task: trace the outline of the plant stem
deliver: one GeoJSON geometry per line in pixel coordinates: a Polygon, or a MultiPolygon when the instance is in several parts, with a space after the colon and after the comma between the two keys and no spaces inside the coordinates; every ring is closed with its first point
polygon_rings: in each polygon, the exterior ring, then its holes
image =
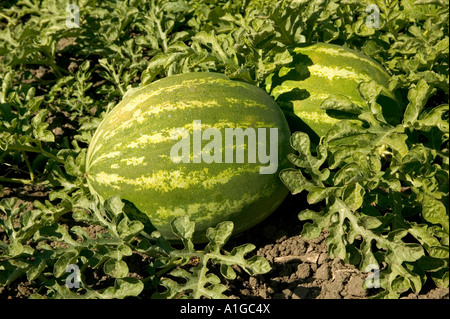
{"type": "Polygon", "coordinates": [[[66,164],[64,160],[56,156],[55,155],[44,150],[42,146],[40,140],[38,143],[38,147],[25,146],[21,145],[12,145],[8,146],[8,149],[18,151],[40,153],[62,164],[66,164]]]}
{"type": "Polygon", "coordinates": [[[158,277],[162,277],[161,276],[166,273],[172,269],[177,266],[176,264],[172,263],[162,269],[156,273],[157,278],[158,277]]]}
{"type": "MultiPolygon", "coordinates": [[[[201,269],[200,273],[199,278],[204,278],[206,275],[207,269],[208,271],[207,264],[209,259],[206,255],[204,256],[203,257],[201,263],[201,269]]],[[[201,297],[202,287],[203,289],[203,284],[201,284],[200,279],[197,284],[197,291],[195,295],[194,296],[195,299],[199,299],[201,297]]]]}
{"type": "Polygon", "coordinates": [[[25,185],[35,184],[32,180],[24,179],[12,178],[0,177],[0,182],[11,183],[13,183],[25,185]]]}
{"type": "Polygon", "coordinates": [[[166,33],[162,30],[162,28],[160,20],[157,20],[156,24],[160,37],[162,41],[163,52],[167,52],[167,46],[168,48],[167,39],[166,33]]]}
{"type": "Polygon", "coordinates": [[[32,168],[28,159],[28,157],[25,152],[21,151],[23,152],[21,152],[27,167],[29,171],[31,181],[33,182],[34,180],[34,174],[32,168]]]}

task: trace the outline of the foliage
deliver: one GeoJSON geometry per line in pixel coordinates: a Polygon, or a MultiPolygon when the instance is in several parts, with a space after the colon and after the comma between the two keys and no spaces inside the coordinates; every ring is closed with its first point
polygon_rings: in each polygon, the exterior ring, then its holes
{"type": "MultiPolygon", "coordinates": [[[[351,263],[358,264],[361,269],[381,269],[380,285],[385,290],[380,296],[395,298],[410,289],[418,294],[429,275],[438,287],[448,285],[448,248],[449,232],[447,208],[444,203],[448,203],[448,138],[448,119],[443,119],[443,115],[448,109],[448,105],[440,105],[429,111],[422,110],[432,90],[422,81],[409,92],[410,102],[406,110],[403,122],[395,127],[388,124],[376,107],[375,101],[381,89],[372,83],[360,84],[360,94],[365,98],[372,111],[358,113],[358,120],[344,120],[333,127],[323,138],[314,155],[310,152],[309,137],[304,133],[298,132],[293,134],[291,144],[298,154],[291,154],[290,159],[300,169],[288,169],[283,171],[280,176],[293,193],[308,192],[308,204],[315,204],[327,200],[324,208],[320,213],[306,209],[299,214],[300,220],[313,220],[304,226],[302,236],[315,238],[326,226],[330,234],[326,239],[330,254],[351,263]],[[420,143],[420,136],[426,136],[429,141],[420,143]],[[320,169],[324,163],[328,163],[327,168],[320,169]]],[[[331,97],[323,102],[328,109],[349,111],[352,116],[358,108],[349,101],[341,98],[331,97]]]]}
{"type": "Polygon", "coordinates": [[[371,83],[360,84],[360,92],[372,111],[362,112],[341,96],[332,96],[323,103],[324,109],[337,110],[348,119],[340,122],[316,145],[311,145],[307,136],[297,132],[292,135],[292,144],[296,151],[290,158],[297,167],[282,174],[281,178],[295,194],[306,190],[309,202],[321,211],[306,210],[300,213],[300,219],[314,221],[304,225],[303,235],[314,238],[327,226],[330,234],[327,238],[330,253],[357,264],[364,270],[367,265],[379,265],[381,269],[382,297],[394,298],[407,291],[419,292],[425,281],[431,279],[438,286],[448,286],[448,90],[449,84],[448,1],[417,0],[418,5],[434,4],[437,8],[413,17],[405,12],[402,0],[340,0],[282,1],[256,0],[150,0],[93,1],[20,0],[3,2],[0,7],[0,189],[3,198],[0,203],[0,285],[8,285],[18,280],[28,280],[41,287],[36,297],[103,298],[141,296],[147,292],[158,298],[189,297],[224,297],[227,283],[235,277],[234,267],[241,267],[252,275],[269,271],[268,263],[258,257],[243,258],[255,247],[244,245],[227,252],[223,248],[233,226],[226,222],[209,231],[209,245],[195,250],[189,238],[194,222],[183,219],[172,221],[173,229],[184,245],[174,248],[132,213],[133,209],[118,198],[111,198],[103,205],[88,193],[84,176],[85,151],[95,130],[104,117],[129,90],[167,75],[195,71],[215,71],[272,90],[265,80],[293,65],[292,49],[300,42],[330,42],[359,50],[381,63],[392,76],[390,88],[397,93],[404,106],[404,119],[395,126],[386,123],[376,101],[379,89],[371,83]],[[69,264],[79,265],[82,283],[79,289],[69,289],[65,283],[69,264]],[[11,184],[42,193],[42,199],[32,201],[18,192],[10,193],[11,184]],[[130,277],[133,258],[141,258],[147,277],[130,277]],[[377,4],[380,14],[378,27],[368,24],[374,13],[367,4],[377,4]],[[76,12],[66,9],[73,1],[79,8],[79,24],[74,18],[76,12]],[[87,279],[93,274],[107,279],[93,284],[87,279]],[[95,238],[89,234],[89,227],[98,227],[95,238]]]}
{"type": "Polygon", "coordinates": [[[268,272],[271,265],[262,257],[256,256],[246,259],[245,255],[251,252],[255,247],[249,244],[236,247],[230,252],[223,251],[223,246],[231,235],[234,225],[230,222],[224,222],[208,230],[209,243],[204,250],[199,251],[194,249],[192,238],[195,223],[184,217],[177,218],[172,223],[173,230],[183,243],[184,249],[175,249],[155,231],[147,234],[144,223],[128,218],[131,208],[118,197],[113,197],[105,201],[104,205],[95,197],[91,202],[83,198],[73,208],[72,218],[78,223],[68,229],[55,221],[67,211],[64,207],[46,207],[34,202],[37,209],[27,210],[26,205],[16,198],[5,198],[0,203],[0,208],[6,217],[0,224],[7,234],[7,244],[2,242],[0,260],[1,273],[0,284],[7,285],[24,274],[28,281],[40,280],[44,288],[32,297],[37,298],[121,298],[139,295],[147,282],[154,291],[159,283],[168,289],[162,293],[155,293],[155,297],[161,297],[222,298],[227,297],[223,293],[227,288],[210,269],[212,264],[216,264],[225,279],[234,279],[236,275],[231,266],[236,265],[253,275],[268,272]],[[138,278],[129,276],[130,272],[126,259],[133,255],[139,255],[147,266],[148,277],[138,278]],[[105,287],[99,287],[86,276],[87,269],[103,273],[111,278],[112,282],[105,287]],[[101,227],[102,231],[96,232],[95,237],[87,230],[94,225],[101,227]],[[78,279],[70,277],[76,264],[78,279]],[[182,279],[180,284],[167,277],[182,279]],[[194,257],[197,261],[197,265],[189,264],[194,257]],[[77,289],[70,289],[76,282],[79,282],[77,289]],[[17,219],[19,224],[15,226],[17,219]]]}

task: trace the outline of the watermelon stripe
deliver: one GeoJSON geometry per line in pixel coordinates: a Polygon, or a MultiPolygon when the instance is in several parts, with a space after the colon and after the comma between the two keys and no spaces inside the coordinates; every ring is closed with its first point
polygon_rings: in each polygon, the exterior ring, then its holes
{"type": "Polygon", "coordinates": [[[174,170],[170,171],[164,170],[159,170],[150,175],[144,175],[134,178],[129,178],[113,173],[100,172],[92,177],[98,183],[113,187],[134,186],[137,191],[145,189],[151,189],[160,192],[169,192],[177,188],[181,188],[185,189],[194,186],[199,186],[206,190],[211,189],[219,184],[226,184],[233,178],[239,178],[241,174],[252,173],[259,173],[259,166],[253,166],[244,168],[240,167],[236,168],[229,168],[216,175],[211,175],[207,167],[201,170],[186,172],[182,170],[174,170]]]}
{"type": "Polygon", "coordinates": [[[122,162],[126,162],[124,163],[128,166],[144,166],[148,164],[145,161],[144,163],[145,157],[143,156],[138,158],[139,157],[124,158],[119,161],[122,162]]]}
{"type": "Polygon", "coordinates": [[[328,115],[323,112],[306,111],[302,111],[297,109],[293,109],[295,110],[295,115],[300,117],[301,118],[306,121],[311,122],[317,123],[317,125],[324,124],[334,125],[335,123],[339,121],[339,120],[328,116],[328,115]]]}
{"type": "MultiPolygon", "coordinates": [[[[112,151],[114,152],[106,153],[102,154],[102,155],[95,159],[91,162],[90,161],[90,166],[94,165],[99,162],[105,159],[108,159],[115,158],[119,157],[122,153],[121,151],[112,151]]],[[[98,146],[101,147],[101,144],[98,146]]]]}
{"type": "Polygon", "coordinates": [[[367,76],[366,74],[360,73],[353,69],[348,67],[347,68],[339,67],[332,67],[318,64],[314,64],[308,68],[312,75],[319,77],[324,78],[329,81],[331,81],[342,78],[347,80],[349,79],[353,81],[370,81],[371,77],[367,76]]]}
{"type": "MultiPolygon", "coordinates": [[[[318,103],[322,103],[325,99],[329,98],[331,94],[336,94],[336,92],[320,93],[316,93],[316,91],[312,90],[309,91],[313,94],[309,97],[308,96],[308,100],[313,101],[317,101],[318,103]]],[[[351,96],[347,96],[352,103],[356,104],[360,104],[360,101],[351,96]]]]}

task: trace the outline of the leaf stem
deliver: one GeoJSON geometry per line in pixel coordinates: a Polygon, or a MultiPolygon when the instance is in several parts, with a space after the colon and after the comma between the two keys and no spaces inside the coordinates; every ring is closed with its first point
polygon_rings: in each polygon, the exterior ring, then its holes
{"type": "Polygon", "coordinates": [[[26,179],[13,178],[1,177],[0,178],[0,182],[9,183],[13,183],[25,185],[36,184],[34,181],[26,179]]]}
{"type": "Polygon", "coordinates": [[[21,153],[23,157],[29,172],[30,178],[30,179],[33,183],[34,179],[34,175],[33,170],[30,164],[28,157],[25,152],[21,151],[21,153]]]}
{"type": "Polygon", "coordinates": [[[40,153],[58,162],[58,163],[65,164],[65,161],[51,153],[44,150],[40,141],[38,141],[38,147],[34,147],[21,145],[10,145],[9,144],[8,149],[22,152],[29,152],[40,153]]]}
{"type": "MultiPolygon", "coordinates": [[[[207,265],[208,262],[210,258],[206,253],[201,260],[201,268],[199,276],[199,278],[206,278],[206,274],[208,270],[207,265]]],[[[203,282],[202,284],[202,280],[198,280],[197,285],[196,293],[194,296],[195,299],[200,299],[202,295],[204,284],[203,282]]]]}
{"type": "Polygon", "coordinates": [[[173,262],[168,265],[157,272],[156,275],[157,277],[161,277],[161,276],[169,271],[180,264],[179,260],[178,262],[173,262]]]}
{"type": "Polygon", "coordinates": [[[156,25],[160,36],[162,41],[163,52],[167,52],[168,45],[167,42],[167,38],[166,33],[162,30],[161,21],[157,20],[156,25]]]}

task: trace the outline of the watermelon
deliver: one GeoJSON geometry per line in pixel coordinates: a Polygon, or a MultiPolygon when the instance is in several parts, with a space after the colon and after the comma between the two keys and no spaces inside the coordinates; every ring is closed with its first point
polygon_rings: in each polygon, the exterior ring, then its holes
{"type": "Polygon", "coordinates": [[[400,120],[402,112],[396,97],[389,89],[389,74],[379,63],[359,52],[342,46],[323,43],[303,44],[293,49],[294,58],[292,66],[285,67],[277,74],[268,78],[268,89],[285,113],[292,131],[302,131],[308,133],[312,139],[322,137],[338,120],[321,108],[321,103],[332,94],[346,95],[353,103],[364,109],[368,107],[361,97],[357,89],[361,82],[374,81],[383,87],[381,95],[377,102],[382,105],[385,118],[393,123],[400,120]]]}
{"type": "Polygon", "coordinates": [[[102,120],[92,139],[87,152],[86,173],[89,190],[103,200],[116,195],[133,204],[167,240],[177,241],[177,237],[172,233],[170,223],[177,216],[187,216],[196,223],[194,242],[206,242],[206,230],[225,220],[234,222],[234,234],[247,230],[269,216],[282,202],[289,192],[280,180],[278,174],[282,169],[288,166],[287,154],[291,152],[289,141],[290,135],[288,124],[280,108],[265,91],[251,84],[231,80],[222,74],[210,72],[199,72],[170,76],[156,81],[125,95],[122,101],[102,120]]]}

